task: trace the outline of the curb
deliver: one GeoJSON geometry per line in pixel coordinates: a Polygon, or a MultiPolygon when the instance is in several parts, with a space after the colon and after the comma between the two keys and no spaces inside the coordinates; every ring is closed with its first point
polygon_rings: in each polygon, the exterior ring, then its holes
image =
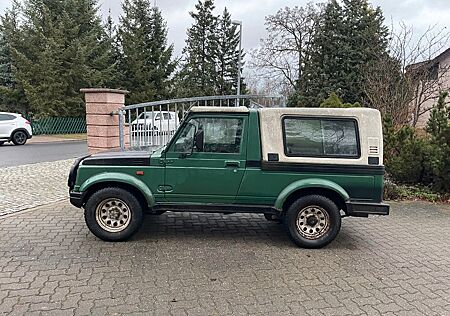
{"type": "Polygon", "coordinates": [[[46,140],[40,141],[28,141],[28,144],[46,144],[57,143],[74,142],[87,142],[87,139],[57,139],[59,140],[55,140],[47,141],[46,140]]]}
{"type": "Polygon", "coordinates": [[[0,221],[4,219],[18,215],[23,214],[37,210],[41,209],[41,208],[55,205],[55,206],[60,204],[68,202],[69,199],[68,198],[64,198],[57,201],[32,207],[27,209],[17,211],[9,214],[1,215],[0,216],[0,221]]]}

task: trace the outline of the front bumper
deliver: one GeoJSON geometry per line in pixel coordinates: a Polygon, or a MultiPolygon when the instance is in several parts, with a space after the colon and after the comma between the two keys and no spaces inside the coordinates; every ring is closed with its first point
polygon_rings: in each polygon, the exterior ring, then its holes
{"type": "Polygon", "coordinates": [[[84,192],[78,192],[70,191],[69,194],[70,199],[70,203],[76,207],[81,208],[83,205],[84,192]]]}
{"type": "Polygon", "coordinates": [[[362,217],[368,217],[368,215],[389,215],[390,207],[388,204],[382,203],[375,203],[353,202],[346,202],[346,206],[347,210],[346,214],[349,216],[362,217]]]}

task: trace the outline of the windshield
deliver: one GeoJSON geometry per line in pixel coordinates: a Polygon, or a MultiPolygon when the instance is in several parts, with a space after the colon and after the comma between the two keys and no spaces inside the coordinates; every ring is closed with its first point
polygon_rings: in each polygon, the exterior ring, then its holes
{"type": "MultiPolygon", "coordinates": [[[[174,115],[172,114],[171,116],[169,113],[165,112],[159,113],[161,112],[153,112],[154,116],[154,120],[160,120],[161,118],[161,113],[163,118],[163,119],[167,120],[169,119],[173,119],[174,115]]],[[[138,120],[139,119],[145,120],[143,119],[151,120],[152,118],[152,112],[143,112],[138,116],[138,120]]]]}

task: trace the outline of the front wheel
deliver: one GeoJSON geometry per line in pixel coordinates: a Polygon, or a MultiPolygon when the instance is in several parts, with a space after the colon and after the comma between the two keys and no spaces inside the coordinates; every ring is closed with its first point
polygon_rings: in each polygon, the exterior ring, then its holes
{"type": "Polygon", "coordinates": [[[284,219],[284,225],[290,237],[296,245],[305,248],[320,248],[325,246],[334,240],[340,229],[341,225],[341,218],[339,210],[335,203],[331,200],[321,195],[311,195],[300,198],[293,203],[289,208],[284,219]]]}
{"type": "Polygon", "coordinates": [[[138,230],[142,223],[143,219],[143,210],[141,205],[137,198],[130,192],[121,188],[109,187],[100,190],[92,194],[89,198],[85,206],[85,221],[90,231],[97,237],[106,241],[122,241],[128,239],[138,230]]]}
{"type": "Polygon", "coordinates": [[[0,141],[0,146],[2,146],[5,142],[6,141],[0,141]]]}

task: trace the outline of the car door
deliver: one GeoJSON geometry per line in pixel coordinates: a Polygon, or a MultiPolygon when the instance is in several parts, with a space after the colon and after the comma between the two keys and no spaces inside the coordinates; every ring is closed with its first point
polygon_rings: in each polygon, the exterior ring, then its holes
{"type": "Polygon", "coordinates": [[[0,114],[0,138],[9,138],[11,133],[14,129],[16,124],[15,121],[16,117],[12,115],[8,114],[0,114]]]}
{"type": "Polygon", "coordinates": [[[198,114],[189,119],[181,128],[165,154],[165,181],[164,188],[166,201],[174,203],[234,203],[245,170],[246,144],[246,127],[248,119],[246,115],[216,115],[198,114]]]}

